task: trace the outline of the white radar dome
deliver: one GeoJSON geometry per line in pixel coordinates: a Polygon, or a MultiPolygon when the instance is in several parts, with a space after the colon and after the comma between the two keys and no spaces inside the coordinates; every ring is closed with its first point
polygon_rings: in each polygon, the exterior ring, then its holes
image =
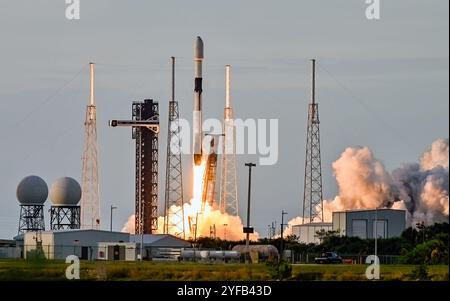
{"type": "Polygon", "coordinates": [[[81,198],[82,191],[80,185],[77,181],[72,178],[68,177],[64,177],[55,181],[52,185],[50,191],[50,198],[54,206],[76,206],[79,202],[81,198]]]}
{"type": "Polygon", "coordinates": [[[21,180],[17,188],[16,195],[18,200],[21,205],[42,205],[46,200],[48,196],[48,187],[45,181],[39,176],[32,175],[28,176],[21,180]]]}

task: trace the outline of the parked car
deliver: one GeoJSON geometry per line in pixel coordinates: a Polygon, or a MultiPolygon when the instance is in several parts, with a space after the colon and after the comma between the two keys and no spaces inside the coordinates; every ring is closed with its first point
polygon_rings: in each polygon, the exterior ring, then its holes
{"type": "Polygon", "coordinates": [[[341,257],[338,254],[334,252],[323,252],[320,257],[316,257],[315,259],[315,263],[320,264],[330,264],[339,263],[339,264],[343,263],[343,261],[341,257]]]}

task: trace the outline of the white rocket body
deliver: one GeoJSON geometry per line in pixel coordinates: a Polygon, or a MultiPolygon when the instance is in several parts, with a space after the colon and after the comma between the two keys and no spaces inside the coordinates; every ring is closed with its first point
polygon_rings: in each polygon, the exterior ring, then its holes
{"type": "Polygon", "coordinates": [[[197,37],[194,47],[194,66],[195,70],[194,89],[194,101],[193,124],[193,141],[194,163],[196,165],[200,165],[202,158],[202,105],[201,99],[202,89],[202,72],[203,50],[203,42],[201,38],[197,37]]]}

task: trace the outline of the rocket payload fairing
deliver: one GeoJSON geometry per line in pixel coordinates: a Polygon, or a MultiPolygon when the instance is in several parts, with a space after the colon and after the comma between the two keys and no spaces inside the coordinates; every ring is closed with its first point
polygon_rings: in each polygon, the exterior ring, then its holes
{"type": "Polygon", "coordinates": [[[194,47],[194,66],[195,70],[194,89],[194,101],[193,124],[193,141],[194,163],[196,165],[200,165],[202,160],[202,143],[203,139],[202,130],[202,105],[201,101],[202,87],[202,63],[204,55],[203,54],[203,42],[199,35],[196,39],[194,47]]]}

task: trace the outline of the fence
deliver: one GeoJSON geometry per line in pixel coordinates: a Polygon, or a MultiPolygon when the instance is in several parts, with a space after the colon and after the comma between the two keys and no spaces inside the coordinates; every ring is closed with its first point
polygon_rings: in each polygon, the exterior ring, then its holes
{"type": "Polygon", "coordinates": [[[9,246],[7,247],[0,247],[0,259],[15,258],[20,258],[21,256],[21,249],[17,247],[13,247],[9,246]]]}
{"type": "MultiPolygon", "coordinates": [[[[292,252],[292,256],[289,260],[293,263],[311,264],[315,263],[315,258],[322,255],[319,253],[296,253],[292,252]]],[[[365,264],[365,261],[368,256],[374,254],[338,254],[343,258],[344,263],[355,264],[365,264]]],[[[400,255],[377,255],[380,261],[380,264],[398,264],[400,259],[400,255]]]]}
{"type": "MultiPolygon", "coordinates": [[[[133,243],[100,243],[97,245],[52,245],[48,244],[36,245],[27,245],[23,246],[23,257],[26,258],[32,256],[32,254],[38,250],[41,250],[46,259],[65,260],[67,256],[74,255],[83,260],[120,260],[129,261],[138,260],[140,257],[140,246],[133,243]]],[[[177,260],[180,255],[181,248],[165,247],[159,247],[143,246],[143,260],[177,260]]],[[[19,256],[15,257],[20,257],[21,248],[17,248],[19,251],[19,256]]],[[[10,259],[14,257],[6,257],[10,259]]]]}

